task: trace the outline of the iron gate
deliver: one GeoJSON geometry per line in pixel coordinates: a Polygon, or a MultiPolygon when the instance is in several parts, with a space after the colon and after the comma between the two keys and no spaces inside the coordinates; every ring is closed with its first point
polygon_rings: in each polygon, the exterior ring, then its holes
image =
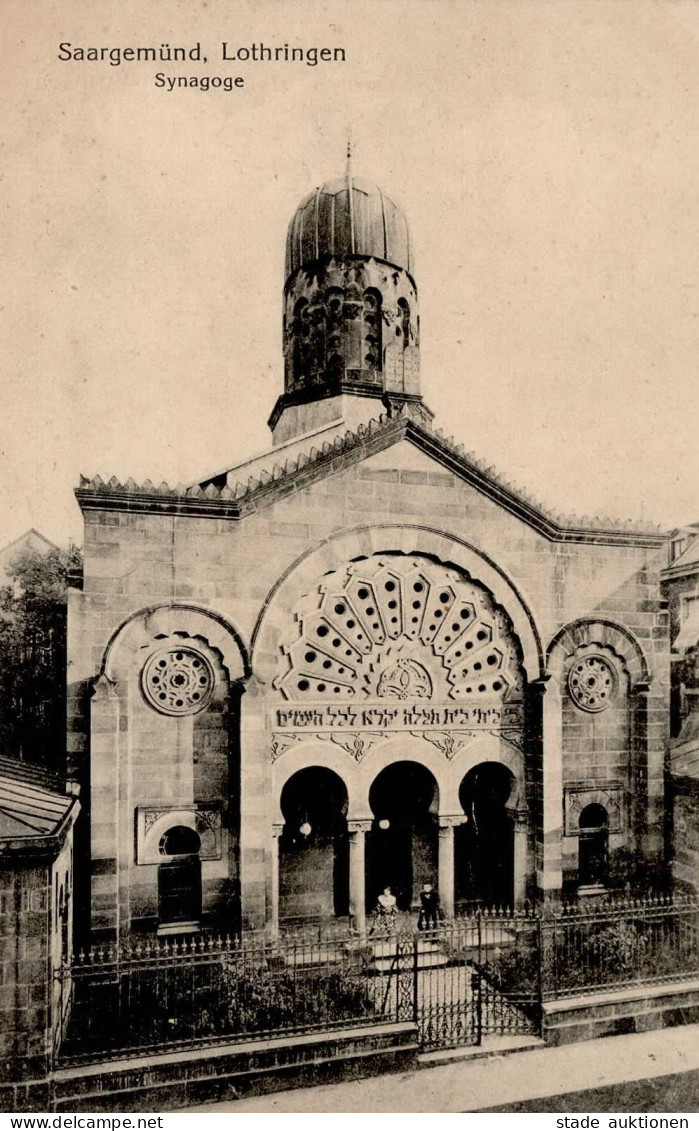
{"type": "Polygon", "coordinates": [[[414,1020],[418,1027],[420,1047],[426,1050],[480,1043],[485,1035],[538,1034],[540,1025],[539,948],[540,934],[538,921],[533,915],[480,911],[471,916],[451,921],[429,931],[416,931],[410,928],[373,944],[373,955],[377,974],[386,981],[385,994],[398,1018],[414,1020]]]}

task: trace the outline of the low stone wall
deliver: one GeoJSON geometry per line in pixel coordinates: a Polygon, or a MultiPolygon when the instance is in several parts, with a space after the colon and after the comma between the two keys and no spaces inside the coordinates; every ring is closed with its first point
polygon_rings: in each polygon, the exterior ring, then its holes
{"type": "Polygon", "coordinates": [[[26,1097],[33,1105],[21,1107],[22,1096],[17,1094],[15,1110],[156,1112],[181,1109],[186,1106],[272,1092],[286,1088],[319,1084],[409,1069],[417,1065],[417,1030],[413,1024],[397,1023],[386,1025],[284,1037],[118,1060],[92,1065],[78,1065],[57,1069],[50,1082],[50,1093],[40,1105],[37,1091],[26,1097]]]}
{"type": "Polygon", "coordinates": [[[547,1045],[559,1045],[606,1036],[648,1031],[672,1026],[699,1022],[699,979],[669,983],[661,985],[619,989],[578,996],[544,1003],[542,1013],[542,1035],[547,1045]]]}

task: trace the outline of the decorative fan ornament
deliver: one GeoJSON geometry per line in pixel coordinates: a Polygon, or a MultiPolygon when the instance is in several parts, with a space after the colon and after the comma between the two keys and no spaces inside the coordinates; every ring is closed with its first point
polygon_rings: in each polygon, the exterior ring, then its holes
{"type": "Polygon", "coordinates": [[[454,571],[415,556],[395,557],[379,555],[351,566],[343,576],[335,573],[319,591],[319,606],[315,612],[299,614],[300,638],[285,650],[290,667],[277,684],[287,699],[350,698],[374,698],[386,695],[409,698],[435,697],[466,701],[474,696],[505,697],[522,689],[516,641],[501,611],[482,587],[454,571]],[[390,669],[376,663],[379,653],[401,652],[390,669]],[[416,668],[425,673],[419,679],[416,668]]]}

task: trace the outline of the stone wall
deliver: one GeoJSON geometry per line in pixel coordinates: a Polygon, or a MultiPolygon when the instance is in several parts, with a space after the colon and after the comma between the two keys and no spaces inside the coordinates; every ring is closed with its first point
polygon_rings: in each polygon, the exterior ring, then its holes
{"type": "MultiPolygon", "coordinates": [[[[308,551],[315,547],[317,579],[350,558],[422,544],[443,547],[449,539],[472,547],[480,563],[494,563],[530,614],[539,642],[542,666],[548,644],[564,626],[584,619],[621,625],[641,646],[649,671],[649,690],[645,692],[643,733],[637,733],[636,714],[621,707],[603,721],[583,722],[566,707],[563,722],[569,777],[624,781],[629,806],[639,778],[645,795],[643,821],[630,817],[640,828],[638,841],[647,856],[658,861],[662,851],[664,745],[667,731],[669,656],[666,616],[660,601],[658,579],[665,552],[630,539],[624,544],[610,544],[602,534],[595,541],[559,542],[547,538],[515,514],[438,464],[406,440],[357,462],[357,450],[334,462],[334,473],[319,479],[299,473],[295,490],[236,521],[214,517],[112,512],[106,494],[103,509],[86,510],[84,591],[72,594],[69,623],[71,746],[76,772],[88,754],[88,687],[103,667],[108,640],[136,610],[157,606],[190,605],[210,610],[230,625],[253,669],[241,699],[241,873],[248,921],[259,925],[269,911],[272,840],[269,827],[278,817],[277,799],[271,796],[267,712],[278,696],[270,684],[279,673],[281,639],[275,638],[274,625],[285,623],[290,610],[280,607],[298,579],[297,596],[307,584],[308,551]],[[334,549],[339,531],[352,532],[342,538],[342,561],[334,549]]],[[[92,756],[113,739],[93,731],[92,756]]],[[[639,684],[639,672],[624,673],[622,661],[618,674],[624,689],[628,678],[639,684]]],[[[557,819],[559,840],[563,815],[557,819]]]]}
{"type": "Polygon", "coordinates": [[[44,1074],[48,1064],[51,1003],[50,951],[52,934],[51,867],[44,862],[8,865],[4,860],[0,875],[0,952],[2,956],[2,985],[0,991],[0,1081],[8,1082],[44,1074]]]}

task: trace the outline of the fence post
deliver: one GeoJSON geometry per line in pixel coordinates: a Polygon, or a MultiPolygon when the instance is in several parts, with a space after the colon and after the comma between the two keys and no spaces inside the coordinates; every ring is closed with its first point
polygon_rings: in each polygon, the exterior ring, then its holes
{"type": "Polygon", "coordinates": [[[478,960],[474,986],[476,1001],[476,1046],[482,1045],[483,1023],[483,996],[482,977],[483,957],[482,950],[483,946],[482,929],[482,925],[483,913],[481,908],[478,908],[477,913],[478,935],[478,960]]]}
{"type": "Polygon", "coordinates": [[[417,1026],[419,1019],[419,989],[418,985],[419,967],[418,935],[414,933],[413,940],[413,1023],[417,1026]]]}

